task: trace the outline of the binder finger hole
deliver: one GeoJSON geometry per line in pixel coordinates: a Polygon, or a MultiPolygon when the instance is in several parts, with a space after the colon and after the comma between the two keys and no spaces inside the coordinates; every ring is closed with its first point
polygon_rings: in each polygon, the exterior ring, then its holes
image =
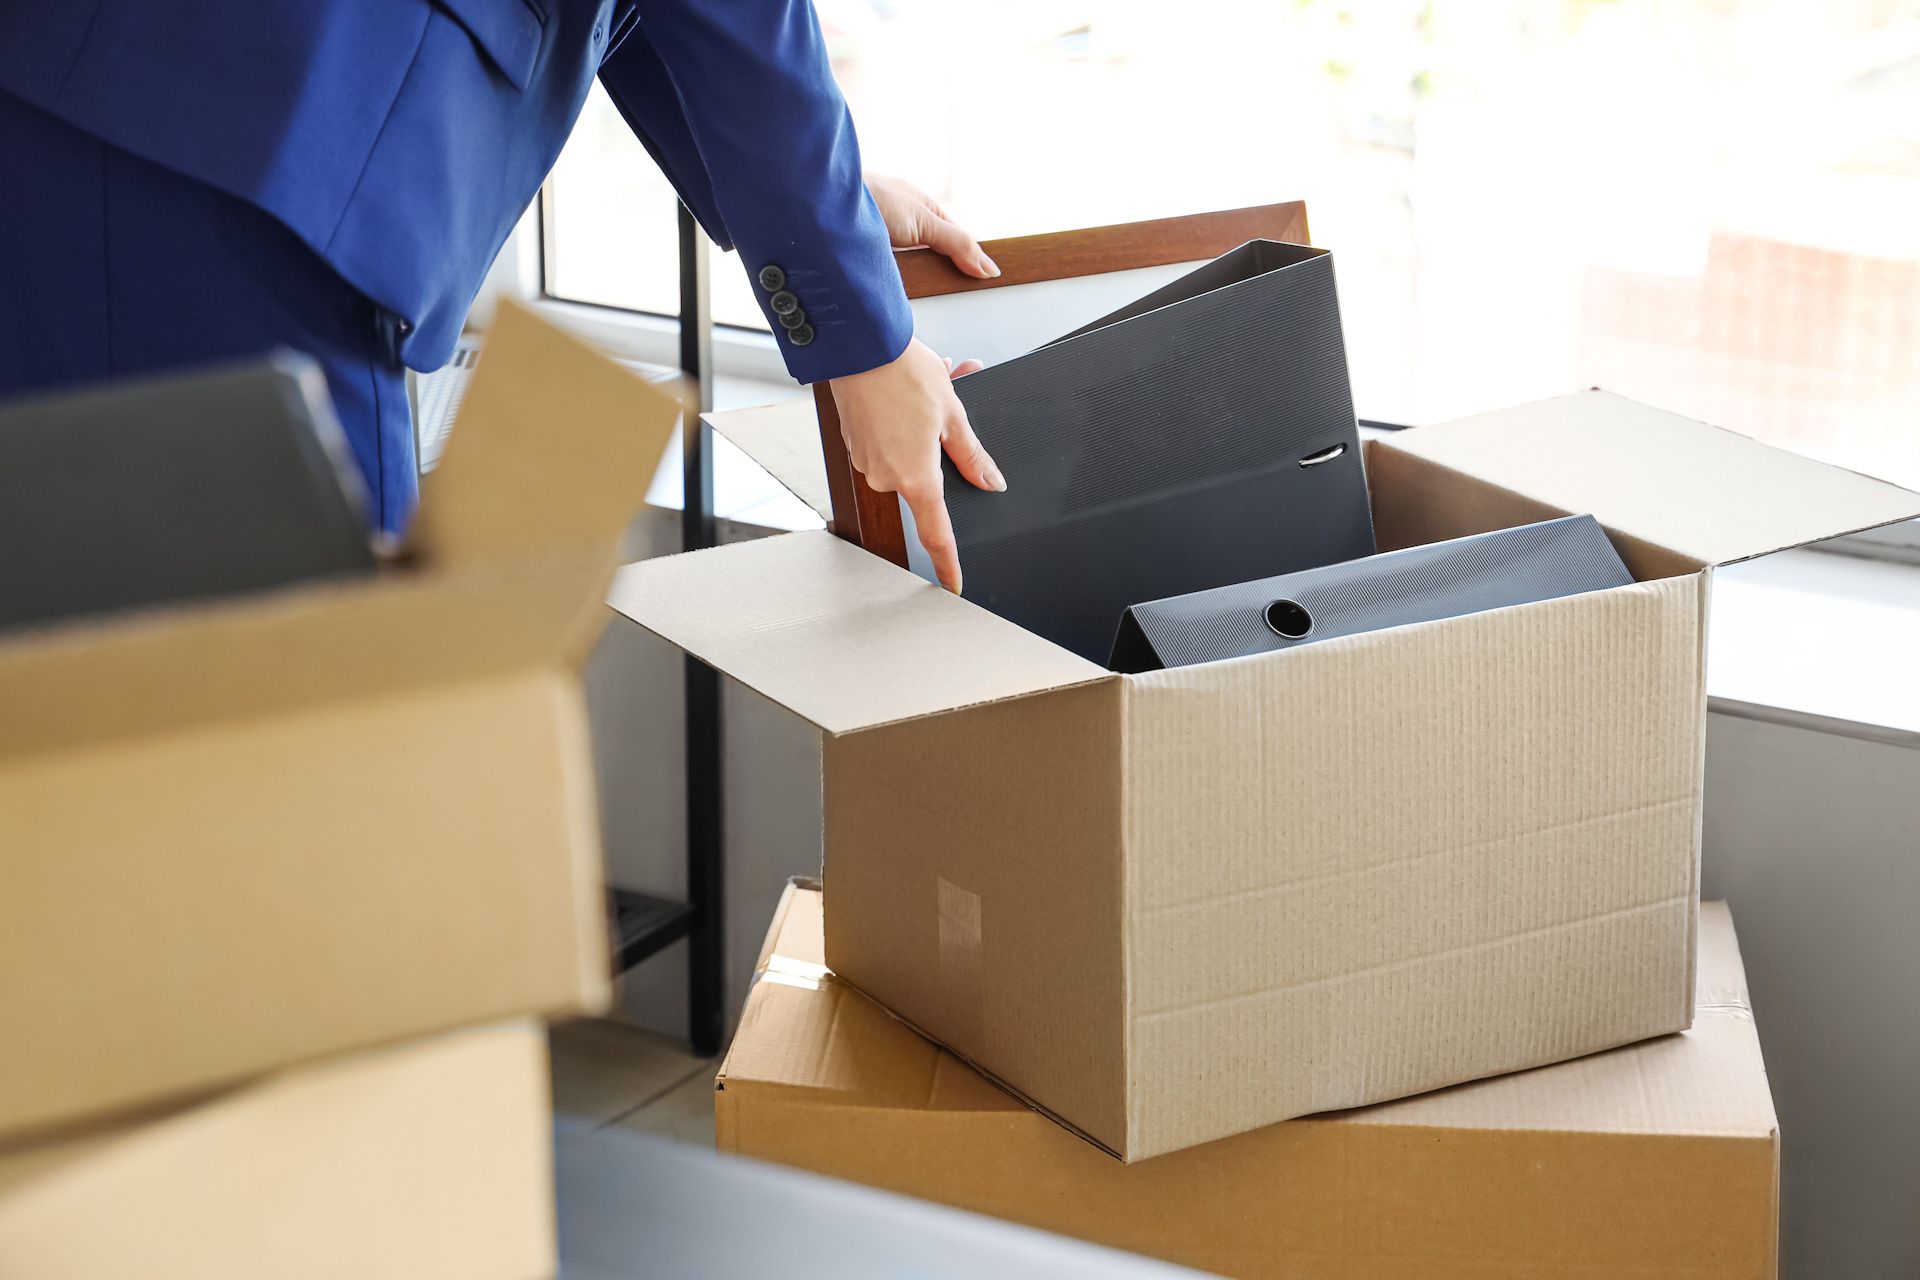
{"type": "Polygon", "coordinates": [[[1286,639],[1300,639],[1308,635],[1313,627],[1313,619],[1308,610],[1297,602],[1283,599],[1275,601],[1268,605],[1264,614],[1266,625],[1277,634],[1286,639]]]}

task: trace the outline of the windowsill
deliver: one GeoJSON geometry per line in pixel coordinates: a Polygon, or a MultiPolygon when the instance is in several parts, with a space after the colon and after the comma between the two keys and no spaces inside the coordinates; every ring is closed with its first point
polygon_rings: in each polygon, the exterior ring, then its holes
{"type": "Polygon", "coordinates": [[[1707,684],[1711,711],[1920,748],[1920,675],[1914,668],[1920,649],[1920,566],[1795,549],[1719,570],[1713,577],[1707,684]]]}

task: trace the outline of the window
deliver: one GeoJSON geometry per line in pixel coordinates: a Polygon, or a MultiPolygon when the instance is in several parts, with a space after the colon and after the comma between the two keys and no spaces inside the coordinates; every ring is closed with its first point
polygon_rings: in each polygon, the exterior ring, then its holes
{"type": "MultiPolygon", "coordinates": [[[[1436,420],[1596,384],[1909,485],[1920,485],[1920,7],[1911,0],[1337,0],[1186,0],[818,0],[870,168],[918,181],[985,237],[1305,197],[1317,242],[1334,249],[1360,414],[1408,423],[1436,420]]],[[[672,195],[605,100],[596,96],[551,181],[547,281],[552,294],[646,311],[673,311],[672,195]]],[[[715,316],[724,323],[760,326],[744,273],[727,257],[715,262],[715,316]]]]}

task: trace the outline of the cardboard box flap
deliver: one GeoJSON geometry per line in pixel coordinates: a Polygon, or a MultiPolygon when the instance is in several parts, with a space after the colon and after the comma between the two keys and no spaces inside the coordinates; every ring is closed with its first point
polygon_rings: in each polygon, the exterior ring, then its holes
{"type": "Polygon", "coordinates": [[[1611,530],[1644,540],[1708,564],[1725,564],[1920,515],[1920,494],[1603,391],[1593,390],[1395,434],[1378,445],[1435,462],[1570,513],[1591,513],[1611,530]]]}
{"type": "Polygon", "coordinates": [[[1112,677],[1099,667],[824,531],[788,534],[631,564],[617,574],[607,602],[623,615],[834,735],[971,705],[1112,677]]]}
{"type": "Polygon", "coordinates": [[[90,620],[8,636],[0,645],[0,757],[62,749],[97,740],[282,712],[322,701],[373,695],[409,686],[458,681],[520,666],[557,665],[582,656],[606,620],[599,602],[616,558],[609,550],[519,563],[512,574],[483,566],[461,574],[399,573],[380,579],[322,584],[191,608],[150,610],[118,617],[107,627],[90,620]]]}
{"type": "Polygon", "coordinates": [[[816,512],[825,522],[832,522],[832,506],[814,403],[808,396],[769,405],[704,415],[707,425],[758,463],[777,481],[816,512]]]}
{"type": "Polygon", "coordinates": [[[521,306],[501,304],[439,467],[427,478],[415,537],[419,546],[440,565],[590,546],[613,548],[641,502],[682,411],[679,401],[521,306]]]}

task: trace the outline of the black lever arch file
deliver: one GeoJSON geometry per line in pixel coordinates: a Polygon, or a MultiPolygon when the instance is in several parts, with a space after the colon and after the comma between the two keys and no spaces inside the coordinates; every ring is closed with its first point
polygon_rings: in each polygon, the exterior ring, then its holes
{"type": "MultiPolygon", "coordinates": [[[[969,599],[1095,662],[1105,662],[1120,615],[1132,604],[1371,554],[1371,522],[1330,255],[1325,250],[1256,239],[1122,309],[1035,351],[958,380],[956,389],[980,438],[1009,479],[1004,495],[977,491],[948,467],[946,488],[969,599]]],[[[903,504],[910,564],[921,576],[934,577],[903,504]]]]}

